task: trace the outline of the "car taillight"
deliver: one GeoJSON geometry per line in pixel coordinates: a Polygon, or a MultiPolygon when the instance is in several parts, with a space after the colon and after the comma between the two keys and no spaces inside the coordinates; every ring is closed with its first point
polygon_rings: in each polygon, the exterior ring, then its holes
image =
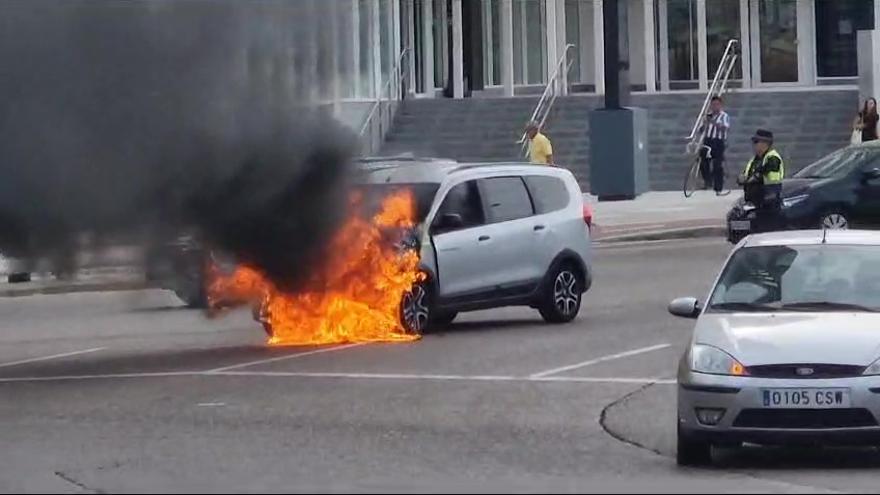
{"type": "Polygon", "coordinates": [[[584,203],[583,208],[583,219],[586,225],[590,228],[592,227],[593,219],[593,212],[592,208],[588,203],[584,203]]]}

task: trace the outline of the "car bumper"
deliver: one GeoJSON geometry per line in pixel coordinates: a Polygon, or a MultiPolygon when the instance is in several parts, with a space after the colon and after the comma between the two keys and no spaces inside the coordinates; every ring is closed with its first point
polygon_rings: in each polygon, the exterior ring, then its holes
{"type": "Polygon", "coordinates": [[[679,377],[678,396],[678,419],[681,433],[690,438],[706,440],[716,444],[729,444],[750,443],[774,445],[801,444],[840,445],[880,445],[880,377],[863,377],[836,379],[773,379],[706,375],[691,372],[679,377]],[[792,388],[799,389],[822,388],[845,388],[850,390],[851,406],[844,410],[830,410],[816,409],[805,412],[793,410],[769,410],[764,407],[762,391],[769,388],[792,388]],[[779,416],[765,424],[752,424],[743,428],[741,414],[756,414],[760,417],[767,411],[821,416],[823,421],[833,417],[825,427],[802,427],[796,424],[779,424],[779,416]],[[724,414],[718,424],[711,426],[700,422],[695,411],[700,408],[724,410],[724,414]]]}

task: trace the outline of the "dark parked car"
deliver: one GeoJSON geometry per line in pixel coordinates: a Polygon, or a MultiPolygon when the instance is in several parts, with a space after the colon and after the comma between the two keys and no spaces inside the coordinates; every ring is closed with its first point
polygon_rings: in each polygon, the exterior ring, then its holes
{"type": "MultiPolygon", "coordinates": [[[[880,142],[874,141],[838,150],[805,167],[793,176],[783,181],[783,220],[785,229],[846,229],[854,226],[865,227],[880,227],[880,142]]],[[[755,230],[754,213],[741,199],[735,204],[728,217],[729,240],[735,242],[755,230]]]]}

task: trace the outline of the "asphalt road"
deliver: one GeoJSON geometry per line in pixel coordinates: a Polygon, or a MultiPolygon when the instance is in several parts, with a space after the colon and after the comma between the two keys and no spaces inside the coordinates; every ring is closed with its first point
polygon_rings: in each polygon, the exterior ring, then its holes
{"type": "Polygon", "coordinates": [[[690,322],[666,315],[666,301],[677,295],[704,295],[729,249],[721,241],[694,240],[597,249],[595,283],[579,320],[567,326],[547,327],[532,310],[514,308],[466,315],[449,329],[412,344],[341,346],[318,348],[265,348],[261,331],[245,311],[209,322],[199,313],[181,309],[172,295],[160,291],[73,294],[0,299],[0,491],[129,492],[162,491],[406,492],[505,491],[527,492],[614,491],[714,492],[771,491],[794,492],[875,491],[880,457],[874,450],[744,450],[719,453],[719,467],[709,470],[681,470],[674,464],[674,376],[676,363],[689,338],[690,322]]]}

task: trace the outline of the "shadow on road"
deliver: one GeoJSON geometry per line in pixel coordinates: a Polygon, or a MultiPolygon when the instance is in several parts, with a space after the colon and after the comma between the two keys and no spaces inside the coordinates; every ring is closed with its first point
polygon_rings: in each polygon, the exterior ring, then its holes
{"type": "Polygon", "coordinates": [[[775,448],[749,446],[738,449],[718,449],[715,456],[716,467],[728,469],[794,470],[805,470],[828,469],[836,470],[859,469],[873,469],[880,468],[880,450],[872,447],[864,448],[775,448]]]}

